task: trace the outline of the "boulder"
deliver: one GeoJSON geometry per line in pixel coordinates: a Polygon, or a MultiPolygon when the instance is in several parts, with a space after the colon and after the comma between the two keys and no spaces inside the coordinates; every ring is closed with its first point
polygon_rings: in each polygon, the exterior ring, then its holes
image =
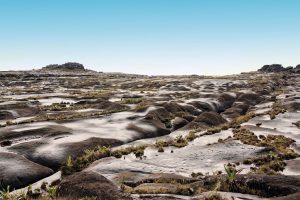
{"type": "Polygon", "coordinates": [[[186,130],[198,128],[206,128],[219,125],[223,123],[227,122],[219,113],[213,112],[204,112],[197,117],[191,122],[182,128],[184,130],[186,130]]]}
{"type": "Polygon", "coordinates": [[[216,126],[221,124],[227,122],[221,115],[215,112],[205,112],[201,114],[195,119],[194,118],[194,122],[200,123],[204,123],[206,125],[210,127],[212,126],[216,126]]]}
{"type": "Polygon", "coordinates": [[[194,107],[195,106],[190,105],[186,104],[188,105],[182,105],[178,104],[175,102],[167,102],[162,105],[167,111],[172,113],[175,114],[181,112],[185,112],[192,115],[199,115],[201,112],[194,107]]]}
{"type": "Polygon", "coordinates": [[[145,118],[146,121],[149,120],[155,119],[158,120],[163,123],[171,120],[172,116],[170,112],[166,109],[162,107],[163,108],[158,108],[154,110],[149,111],[146,115],[145,118]]]}
{"type": "Polygon", "coordinates": [[[223,104],[223,108],[226,109],[230,107],[231,107],[231,106],[234,102],[236,98],[235,96],[225,93],[224,93],[220,95],[219,96],[217,99],[220,103],[222,106],[223,104]]]}
{"type": "Polygon", "coordinates": [[[245,103],[234,103],[234,105],[230,108],[226,109],[222,114],[229,118],[234,118],[239,116],[242,115],[246,114],[249,108],[249,105],[245,103]]]}
{"type": "Polygon", "coordinates": [[[173,120],[172,125],[172,131],[174,131],[184,126],[190,122],[185,119],[180,117],[177,117],[173,120]]]}
{"type": "Polygon", "coordinates": [[[160,121],[157,119],[142,119],[135,123],[129,123],[125,129],[134,131],[138,133],[138,135],[133,138],[132,139],[132,140],[136,140],[146,138],[150,138],[157,137],[169,134],[171,131],[167,128],[166,128],[165,124],[160,121]]]}
{"type": "Polygon", "coordinates": [[[217,112],[216,108],[211,104],[210,104],[206,102],[197,101],[193,101],[188,104],[192,105],[198,109],[199,109],[204,112],[213,111],[217,112]]]}
{"type": "Polygon", "coordinates": [[[289,112],[293,112],[298,111],[300,110],[300,102],[298,101],[291,101],[293,102],[288,102],[284,103],[283,108],[289,111],[289,112]]]}
{"type": "Polygon", "coordinates": [[[78,199],[88,197],[93,197],[99,200],[117,200],[115,199],[122,200],[129,200],[132,198],[120,192],[117,186],[103,176],[95,172],[91,171],[82,171],[69,176],[62,180],[62,181],[58,187],[58,196],[63,198],[67,198],[78,199]]]}
{"type": "Polygon", "coordinates": [[[245,94],[241,94],[237,99],[236,102],[243,102],[247,104],[252,105],[252,106],[257,104],[261,102],[263,100],[262,97],[261,97],[258,95],[254,93],[243,93],[245,94]]]}

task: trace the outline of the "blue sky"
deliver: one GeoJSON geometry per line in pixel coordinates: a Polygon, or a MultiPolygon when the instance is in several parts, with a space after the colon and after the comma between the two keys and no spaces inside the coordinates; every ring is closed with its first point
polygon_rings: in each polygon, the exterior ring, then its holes
{"type": "Polygon", "coordinates": [[[300,64],[300,1],[295,0],[153,0],[0,0],[0,70],[39,68],[47,64],[73,61],[82,63],[89,68],[100,71],[118,71],[130,73],[149,74],[212,74],[216,75],[238,73],[245,71],[255,70],[264,64],[280,63],[286,66],[300,64]]]}

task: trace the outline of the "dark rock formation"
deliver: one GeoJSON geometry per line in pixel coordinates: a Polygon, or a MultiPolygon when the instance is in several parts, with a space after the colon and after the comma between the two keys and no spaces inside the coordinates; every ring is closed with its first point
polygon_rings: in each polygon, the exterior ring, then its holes
{"type": "Polygon", "coordinates": [[[204,112],[195,119],[194,122],[203,123],[207,125],[208,126],[216,126],[226,122],[226,120],[219,114],[215,112],[204,112]]]}
{"type": "Polygon", "coordinates": [[[195,106],[189,105],[181,105],[174,102],[166,102],[168,103],[164,103],[163,106],[167,111],[172,113],[175,114],[180,112],[184,112],[188,113],[192,115],[199,115],[201,112],[194,107],[195,106]]]}
{"type": "Polygon", "coordinates": [[[298,65],[294,68],[294,70],[296,73],[300,73],[300,64],[298,65]]]}
{"type": "Polygon", "coordinates": [[[77,71],[84,71],[85,69],[83,65],[79,63],[73,62],[69,62],[61,65],[55,64],[48,65],[43,68],[43,69],[48,70],[65,70],[70,71],[68,70],[77,71]]]}
{"type": "Polygon", "coordinates": [[[95,172],[90,172],[82,171],[84,172],[79,172],[65,178],[60,184],[58,188],[58,196],[60,197],[67,198],[78,199],[86,197],[93,197],[99,200],[117,200],[115,199],[122,200],[129,200],[132,198],[124,194],[119,191],[117,186],[103,176],[95,172]]]}
{"type": "Polygon", "coordinates": [[[79,142],[72,142],[56,146],[57,150],[53,153],[48,153],[47,151],[43,152],[36,152],[36,149],[43,146],[48,144],[47,142],[35,141],[28,142],[15,145],[9,148],[12,151],[24,156],[28,159],[35,162],[48,167],[54,170],[58,170],[63,162],[68,158],[66,157],[70,156],[76,157],[82,155],[84,150],[89,148],[91,149],[98,146],[108,146],[112,147],[117,146],[124,143],[116,139],[102,138],[97,138],[93,137],[79,142]]]}
{"type": "Polygon", "coordinates": [[[264,72],[269,72],[267,73],[272,72],[279,72],[287,70],[280,64],[273,64],[271,65],[265,65],[257,71],[264,72]]]}
{"type": "Polygon", "coordinates": [[[289,111],[290,112],[295,112],[300,110],[300,102],[296,101],[293,101],[289,102],[285,102],[283,106],[283,108],[289,111]]]}
{"type": "Polygon", "coordinates": [[[213,103],[211,103],[211,104],[207,102],[193,101],[188,104],[192,105],[198,109],[199,109],[204,112],[213,111],[217,112],[219,110],[215,107],[218,105],[213,105],[213,103]]]}
{"type": "Polygon", "coordinates": [[[16,101],[16,102],[8,104],[0,105],[0,121],[2,117],[4,120],[7,119],[15,118],[20,117],[25,117],[32,116],[39,113],[40,112],[35,103],[24,101],[16,101]]]}
{"type": "Polygon", "coordinates": [[[35,163],[27,159],[22,156],[12,153],[0,152],[0,179],[1,183],[0,188],[1,190],[1,187],[5,188],[9,185],[11,189],[17,189],[26,186],[44,178],[54,173],[51,169],[48,168],[35,163]]]}
{"type": "Polygon", "coordinates": [[[128,106],[121,104],[109,101],[105,99],[101,98],[100,98],[96,100],[82,100],[74,104],[79,105],[89,105],[90,108],[101,109],[109,111],[116,110],[121,110],[129,108],[128,106]]]}
{"type": "Polygon", "coordinates": [[[0,120],[10,120],[15,118],[11,112],[5,111],[0,111],[0,120]]]}
{"type": "Polygon", "coordinates": [[[190,122],[185,119],[180,117],[177,117],[173,120],[172,125],[172,131],[174,131],[184,126],[190,122]]]}
{"type": "Polygon", "coordinates": [[[283,67],[282,65],[278,64],[274,64],[270,65],[265,65],[257,71],[262,72],[269,73],[274,72],[272,73],[281,72],[285,71],[283,72],[296,73],[300,73],[300,65],[298,65],[294,68],[293,66],[283,67]]]}
{"type": "Polygon", "coordinates": [[[213,112],[204,112],[197,117],[191,122],[185,126],[184,125],[183,129],[188,129],[201,128],[206,128],[219,125],[223,123],[227,122],[219,113],[213,112]]]}
{"type": "Polygon", "coordinates": [[[230,107],[231,107],[234,102],[236,98],[235,96],[225,93],[224,93],[220,95],[219,96],[217,99],[220,103],[221,106],[219,106],[223,108],[221,109],[225,109],[224,110],[230,107]]]}
{"type": "Polygon", "coordinates": [[[37,129],[33,129],[21,131],[15,132],[17,131],[4,131],[0,133],[0,142],[5,140],[18,139],[24,139],[29,137],[33,138],[42,137],[54,137],[58,136],[71,134],[71,129],[67,128],[63,126],[55,125],[51,125],[49,126],[37,129]]]}
{"type": "MultiPolygon", "coordinates": [[[[231,192],[247,193],[269,198],[273,200],[287,200],[300,199],[300,180],[299,176],[269,175],[256,175],[237,175],[235,179],[235,184],[239,186],[231,189],[235,189],[231,192]]],[[[228,179],[226,176],[223,175],[219,176],[207,176],[204,180],[204,186],[208,189],[212,188],[218,181],[225,183],[221,185],[221,190],[225,191],[229,190],[226,187],[228,179]]]]}
{"type": "Polygon", "coordinates": [[[168,112],[165,108],[161,107],[154,110],[149,111],[144,118],[135,123],[131,123],[126,127],[128,130],[132,130],[138,132],[139,134],[138,136],[133,139],[149,138],[166,135],[172,132],[168,129],[171,128],[171,120],[172,116],[170,112],[168,112]],[[147,125],[149,126],[144,126],[147,125]]]}
{"type": "Polygon", "coordinates": [[[162,88],[162,89],[170,91],[190,91],[190,89],[182,85],[167,85],[163,87],[162,88]]]}
{"type": "Polygon", "coordinates": [[[254,93],[243,93],[245,94],[241,94],[237,99],[236,102],[243,102],[249,105],[255,105],[261,102],[262,101],[262,97],[261,97],[258,95],[254,93]]]}
{"type": "Polygon", "coordinates": [[[247,110],[248,112],[249,106],[249,105],[245,103],[242,102],[242,103],[237,102],[233,104],[233,106],[225,110],[222,114],[226,116],[226,117],[233,118],[238,117],[238,116],[246,114],[247,110]]]}
{"type": "Polygon", "coordinates": [[[150,174],[144,177],[142,177],[138,179],[135,181],[124,182],[124,184],[129,186],[131,187],[135,187],[141,184],[146,183],[158,183],[162,181],[168,183],[180,183],[184,184],[191,183],[197,181],[197,180],[193,178],[180,175],[171,173],[153,173],[155,174],[150,174]]]}

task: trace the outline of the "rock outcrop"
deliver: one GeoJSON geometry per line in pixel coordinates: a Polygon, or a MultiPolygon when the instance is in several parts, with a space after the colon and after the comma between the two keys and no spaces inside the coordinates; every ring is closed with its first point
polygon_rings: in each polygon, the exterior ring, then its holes
{"type": "Polygon", "coordinates": [[[61,183],[58,188],[58,197],[77,199],[89,197],[97,198],[95,199],[99,200],[117,200],[115,199],[122,200],[130,200],[131,198],[124,194],[120,192],[117,186],[103,176],[95,172],[88,172],[85,171],[77,173],[65,178],[61,183]]]}
{"type": "Polygon", "coordinates": [[[83,65],[79,63],[73,62],[69,62],[61,65],[55,64],[48,65],[43,68],[43,69],[48,70],[57,70],[70,71],[68,70],[84,71],[85,69],[83,65]]]}
{"type": "Polygon", "coordinates": [[[1,171],[0,175],[0,179],[1,183],[0,188],[2,187],[6,189],[7,186],[10,186],[11,189],[17,189],[26,186],[53,174],[54,172],[50,169],[46,167],[42,166],[27,159],[22,156],[12,153],[0,152],[0,171],[1,171]]]}
{"type": "Polygon", "coordinates": [[[292,66],[283,67],[281,64],[272,64],[270,65],[265,65],[259,69],[257,70],[260,72],[270,73],[285,72],[296,73],[300,73],[300,65],[297,65],[295,68],[292,66]]]}
{"type": "Polygon", "coordinates": [[[219,125],[223,123],[227,122],[219,113],[215,112],[204,112],[197,117],[191,122],[185,126],[184,125],[183,129],[188,129],[201,128],[206,128],[219,125]]]}
{"type": "Polygon", "coordinates": [[[270,65],[265,65],[257,71],[264,72],[269,72],[267,73],[272,72],[278,72],[285,71],[285,68],[280,64],[274,64],[270,65]]]}

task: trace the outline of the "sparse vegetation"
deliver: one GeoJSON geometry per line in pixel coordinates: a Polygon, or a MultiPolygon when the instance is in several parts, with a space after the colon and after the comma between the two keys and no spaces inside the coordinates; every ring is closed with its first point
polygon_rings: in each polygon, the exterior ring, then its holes
{"type": "Polygon", "coordinates": [[[239,139],[242,143],[262,147],[266,147],[270,149],[270,154],[266,155],[259,156],[251,159],[246,159],[242,162],[245,164],[255,164],[256,167],[252,168],[252,171],[258,173],[275,174],[280,171],[283,171],[285,164],[284,160],[293,159],[300,156],[293,150],[288,147],[296,141],[281,135],[269,135],[258,138],[254,133],[246,129],[236,129],[233,131],[234,135],[234,139],[239,139]]]}
{"type": "Polygon", "coordinates": [[[286,111],[287,110],[283,108],[283,104],[281,100],[280,102],[279,100],[275,102],[274,102],[272,106],[272,108],[268,113],[270,117],[271,120],[275,119],[277,115],[281,113],[285,113],[286,111]]]}
{"type": "Polygon", "coordinates": [[[83,155],[73,159],[71,156],[68,157],[66,161],[62,166],[61,168],[63,176],[64,175],[69,175],[75,172],[81,171],[83,169],[88,165],[96,160],[106,157],[110,156],[111,154],[111,149],[108,147],[103,146],[103,147],[98,146],[93,149],[85,149],[83,155]]]}
{"type": "Polygon", "coordinates": [[[142,102],[144,100],[141,98],[125,98],[123,99],[118,103],[123,104],[137,104],[142,102]]]}

